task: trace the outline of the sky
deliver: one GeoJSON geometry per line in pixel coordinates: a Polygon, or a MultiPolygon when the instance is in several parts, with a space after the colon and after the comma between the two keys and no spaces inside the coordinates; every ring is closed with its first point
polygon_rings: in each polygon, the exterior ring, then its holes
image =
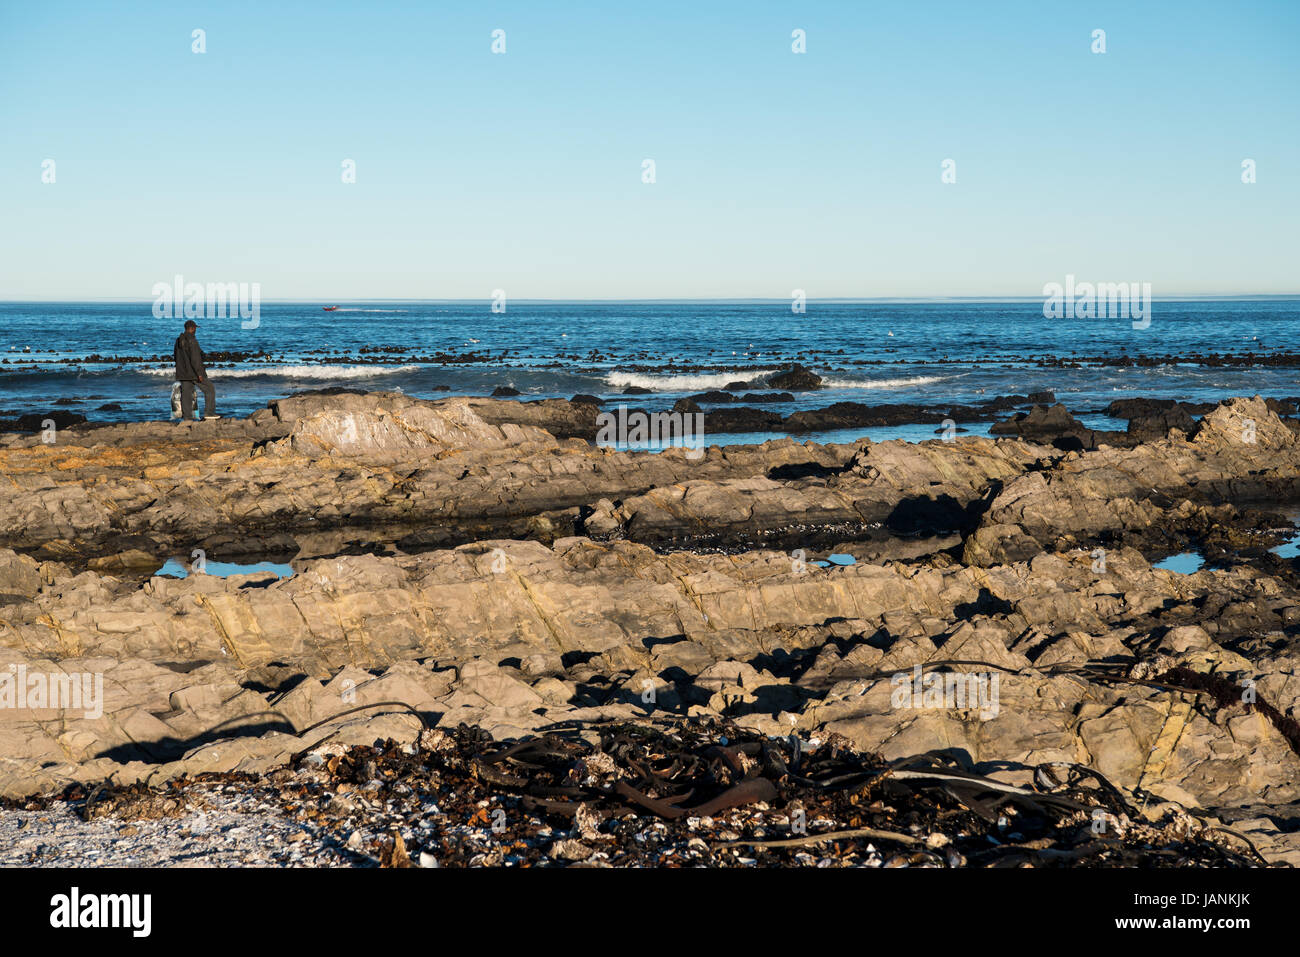
{"type": "Polygon", "coordinates": [[[1038,296],[1049,281],[1150,281],[1154,296],[1300,293],[1300,2],[854,2],[453,3],[77,2],[0,0],[0,300],[150,299],[156,282],[258,282],[264,300],[489,299],[498,288],[514,299],[713,298],[861,297],[1038,296]],[[804,30],[807,52],[793,53],[792,31],[804,30]],[[1255,160],[1256,182],[1242,183],[1244,159],[1255,160]],[[493,30],[505,31],[505,53],[493,53],[493,30]],[[945,159],[954,161],[956,182],[942,182],[945,159]],[[1105,30],[1105,53],[1094,53],[1094,30],[1105,30]],[[194,53],[193,30],[202,29],[206,52],[194,53]],[[644,160],[654,160],[654,183],[643,182],[644,160]],[[355,163],[355,182],[343,183],[344,161],[355,163]]]}

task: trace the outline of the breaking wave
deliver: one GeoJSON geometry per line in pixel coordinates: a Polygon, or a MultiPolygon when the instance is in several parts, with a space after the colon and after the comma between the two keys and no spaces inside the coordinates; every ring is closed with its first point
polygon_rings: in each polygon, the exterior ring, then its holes
{"type": "Polygon", "coordinates": [[[824,379],[822,385],[827,388],[856,389],[883,389],[927,385],[938,383],[961,377],[961,374],[952,376],[921,376],[872,380],[850,379],[824,379]]]}
{"type": "Polygon", "coordinates": [[[771,375],[775,370],[768,369],[751,371],[710,374],[688,374],[663,376],[631,373],[611,372],[604,377],[605,383],[614,388],[636,387],[650,389],[657,392],[700,391],[715,389],[721,389],[730,383],[738,381],[750,381],[771,375]]]}
{"type": "MultiPolygon", "coordinates": [[[[215,380],[238,378],[271,378],[321,381],[363,379],[417,371],[420,367],[416,365],[389,366],[381,365],[342,366],[316,365],[280,365],[276,366],[258,366],[229,369],[213,368],[210,372],[215,380]]],[[[138,370],[145,374],[162,377],[172,377],[175,371],[170,367],[138,370]]]]}
{"type": "MultiPolygon", "coordinates": [[[[754,382],[754,388],[770,388],[764,381],[779,370],[767,369],[711,374],[656,375],[614,372],[603,377],[606,384],[614,388],[637,387],[650,389],[655,392],[701,391],[724,388],[727,384],[737,381],[754,382]]],[[[823,380],[822,387],[841,389],[886,389],[928,385],[963,377],[959,375],[937,376],[920,376],[880,379],[827,378],[823,380]]]]}

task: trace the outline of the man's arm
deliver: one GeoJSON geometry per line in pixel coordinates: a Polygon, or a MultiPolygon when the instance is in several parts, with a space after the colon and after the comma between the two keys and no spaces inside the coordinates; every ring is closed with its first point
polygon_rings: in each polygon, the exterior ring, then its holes
{"type": "Polygon", "coordinates": [[[199,383],[203,382],[206,374],[206,371],[203,360],[203,353],[196,339],[192,339],[191,354],[190,359],[199,383]]]}

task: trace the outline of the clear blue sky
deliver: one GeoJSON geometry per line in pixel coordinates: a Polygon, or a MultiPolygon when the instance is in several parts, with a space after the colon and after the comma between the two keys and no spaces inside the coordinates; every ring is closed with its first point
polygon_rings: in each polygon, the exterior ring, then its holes
{"type": "Polygon", "coordinates": [[[800,287],[811,297],[1038,295],[1049,280],[1151,281],[1155,295],[1300,292],[1300,2],[846,2],[459,3],[77,2],[0,0],[0,299],[147,298],[158,280],[260,282],[264,299],[481,298],[502,287],[513,298],[785,297],[800,287]],[[1242,159],[1256,160],[1258,183],[1241,184],[1242,159]],[[957,161],[957,184],[940,183],[941,161],[957,161]],[[791,53],[792,29],[807,31],[807,54],[791,53]],[[491,31],[506,30],[507,54],[491,54],[491,31]],[[191,53],[192,29],[206,29],[207,53],[191,53]],[[357,162],[357,183],[340,183],[343,159],[357,162]],[[1106,30],[1107,53],[1091,53],[1091,31],[1106,30]],[[656,160],[657,183],[640,182],[644,158],[656,160]],[[43,160],[55,159],[57,182],[41,183],[43,160]]]}

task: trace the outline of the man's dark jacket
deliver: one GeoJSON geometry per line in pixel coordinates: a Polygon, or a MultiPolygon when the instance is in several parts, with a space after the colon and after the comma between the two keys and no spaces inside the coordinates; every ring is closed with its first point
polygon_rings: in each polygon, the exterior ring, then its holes
{"type": "Polygon", "coordinates": [[[206,372],[203,362],[203,354],[195,335],[190,332],[186,332],[177,338],[174,348],[175,376],[176,381],[190,381],[197,382],[206,377],[206,372]]]}

